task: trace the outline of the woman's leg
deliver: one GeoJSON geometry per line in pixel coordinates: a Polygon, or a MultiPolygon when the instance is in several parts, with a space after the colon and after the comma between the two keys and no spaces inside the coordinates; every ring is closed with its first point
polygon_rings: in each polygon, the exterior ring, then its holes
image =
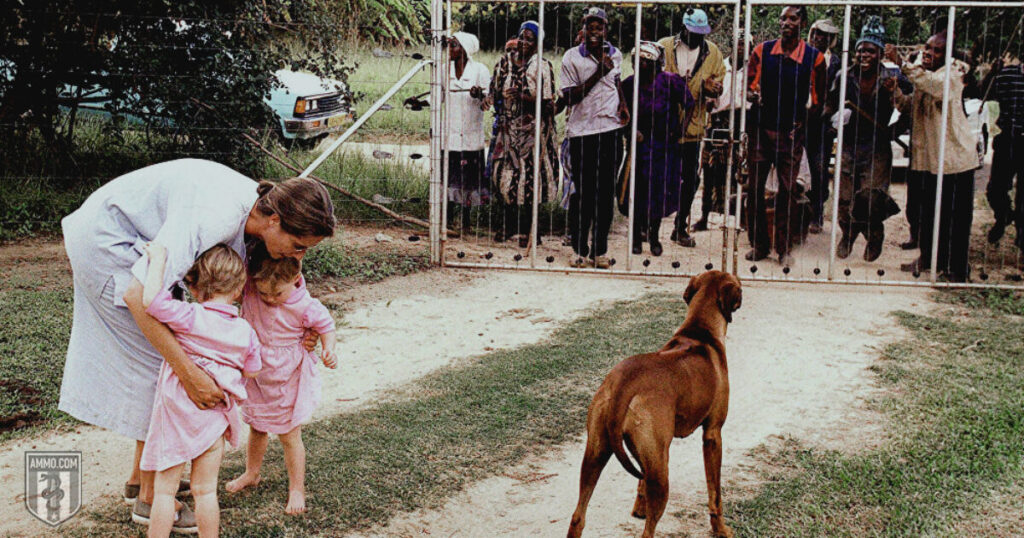
{"type": "Polygon", "coordinates": [[[223,437],[219,437],[209,449],[192,461],[191,486],[200,538],[213,538],[219,535],[219,506],[217,496],[218,473],[223,455],[223,437]]]}
{"type": "Polygon", "coordinates": [[[184,465],[183,463],[162,471],[156,472],[143,472],[143,485],[145,481],[145,475],[155,476],[151,484],[150,497],[151,507],[149,527],[147,537],[152,538],[163,538],[169,536],[175,519],[175,497],[184,465]]]}
{"type": "Polygon", "coordinates": [[[226,484],[225,490],[232,493],[237,492],[247,487],[259,485],[260,479],[260,471],[269,441],[269,437],[266,432],[262,432],[250,427],[250,432],[247,447],[246,469],[244,473],[226,484]]]}
{"type": "Polygon", "coordinates": [[[285,462],[289,480],[289,495],[285,513],[292,515],[306,512],[304,485],[305,463],[305,451],[301,436],[301,426],[285,434],[279,436],[283,446],[285,462]]]}

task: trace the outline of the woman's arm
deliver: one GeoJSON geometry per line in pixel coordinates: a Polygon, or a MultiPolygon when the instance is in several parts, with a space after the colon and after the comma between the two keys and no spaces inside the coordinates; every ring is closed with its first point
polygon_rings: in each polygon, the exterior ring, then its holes
{"type": "Polygon", "coordinates": [[[161,355],[179,378],[189,397],[200,409],[208,409],[224,401],[224,394],[209,375],[197,366],[189,359],[169,328],[148,314],[143,303],[143,284],[133,277],[123,297],[128,308],[144,336],[161,355]]]}
{"type": "Polygon", "coordinates": [[[167,250],[161,245],[150,241],[145,248],[149,261],[143,293],[142,304],[144,308],[148,308],[162,288],[166,262],[167,250]]]}

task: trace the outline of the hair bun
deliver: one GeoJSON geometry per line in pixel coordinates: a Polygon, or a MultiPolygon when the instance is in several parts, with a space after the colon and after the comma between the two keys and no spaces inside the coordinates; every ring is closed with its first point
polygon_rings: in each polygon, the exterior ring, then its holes
{"type": "Polygon", "coordinates": [[[275,183],[266,180],[262,180],[258,182],[257,191],[258,197],[262,197],[266,195],[275,187],[275,183]]]}

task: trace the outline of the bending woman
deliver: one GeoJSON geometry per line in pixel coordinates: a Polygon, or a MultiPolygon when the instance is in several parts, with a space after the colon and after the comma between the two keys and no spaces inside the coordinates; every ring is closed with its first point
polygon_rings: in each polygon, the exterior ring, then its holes
{"type": "MultiPolygon", "coordinates": [[[[246,249],[262,243],[272,257],[302,258],[307,250],[334,233],[335,221],[332,201],[324,188],[314,181],[296,178],[277,184],[255,181],[221,164],[203,160],[183,159],[154,165],[117,177],[95,191],[79,208],[62,220],[64,240],[74,277],[74,314],[58,408],[75,418],[137,440],[132,474],[125,488],[126,502],[134,499],[133,520],[146,523],[152,501],[153,473],[139,471],[139,462],[147,432],[160,366],[165,359],[181,381],[190,399],[203,410],[223,404],[225,396],[210,376],[189,360],[168,327],[147,314],[142,305],[142,291],[149,260],[143,249],[150,240],[167,248],[163,290],[178,282],[200,254],[218,243],[225,243],[245,258],[246,249]]],[[[194,514],[182,505],[174,529],[184,530],[196,527],[194,514]]]]}

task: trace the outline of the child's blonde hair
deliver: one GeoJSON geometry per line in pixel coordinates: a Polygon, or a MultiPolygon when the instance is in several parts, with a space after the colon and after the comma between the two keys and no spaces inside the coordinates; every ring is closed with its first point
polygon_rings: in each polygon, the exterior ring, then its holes
{"type": "Polygon", "coordinates": [[[220,243],[203,252],[182,278],[184,282],[203,298],[235,292],[244,285],[246,277],[245,264],[239,255],[227,245],[220,243]]]}
{"type": "Polygon", "coordinates": [[[291,257],[283,257],[278,259],[274,259],[268,256],[264,256],[253,260],[250,266],[251,276],[254,282],[266,282],[273,286],[277,286],[283,284],[295,281],[301,274],[301,265],[299,261],[291,257]]]}

